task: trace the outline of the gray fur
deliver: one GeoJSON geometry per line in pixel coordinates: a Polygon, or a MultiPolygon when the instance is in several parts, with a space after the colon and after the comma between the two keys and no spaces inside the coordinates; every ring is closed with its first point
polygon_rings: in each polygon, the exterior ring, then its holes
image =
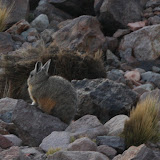
{"type": "MultiPolygon", "coordinates": [[[[76,111],[78,100],[76,91],[69,81],[59,76],[50,76],[48,75],[48,71],[50,63],[50,60],[46,62],[44,66],[41,66],[40,63],[42,62],[37,62],[33,71],[31,71],[30,75],[27,81],[28,85],[29,89],[28,87],[29,94],[34,103],[31,104],[36,104],[36,101],[34,101],[33,97],[38,100],[38,99],[47,98],[51,99],[56,102],[56,104],[49,114],[51,114],[59,118],[64,122],[68,124],[74,117],[76,111]],[[29,88],[31,87],[32,89],[29,88]]],[[[42,107],[38,104],[37,104],[40,109],[42,107]]]]}

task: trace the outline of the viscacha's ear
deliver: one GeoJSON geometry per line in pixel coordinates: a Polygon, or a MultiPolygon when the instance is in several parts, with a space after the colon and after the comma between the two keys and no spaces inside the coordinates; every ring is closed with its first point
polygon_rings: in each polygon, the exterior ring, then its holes
{"type": "Polygon", "coordinates": [[[48,72],[51,60],[50,58],[43,66],[42,69],[44,69],[47,74],[48,72]]]}
{"type": "Polygon", "coordinates": [[[42,63],[41,62],[37,62],[35,65],[35,69],[34,69],[36,73],[40,71],[42,68],[42,63]]]}

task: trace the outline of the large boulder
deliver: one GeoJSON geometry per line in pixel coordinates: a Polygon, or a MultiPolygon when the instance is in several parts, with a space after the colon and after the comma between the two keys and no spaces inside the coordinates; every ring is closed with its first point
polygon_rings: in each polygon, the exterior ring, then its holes
{"type": "Polygon", "coordinates": [[[14,42],[10,34],[2,32],[0,32],[0,53],[6,53],[14,50],[15,46],[14,48],[14,42]]]}
{"type": "Polygon", "coordinates": [[[96,116],[90,115],[86,115],[76,121],[72,123],[67,127],[65,131],[70,132],[72,137],[78,138],[84,136],[88,137],[92,139],[98,137],[96,136],[105,135],[107,134],[107,130],[100,122],[97,118],[96,116]]]}
{"type": "Polygon", "coordinates": [[[94,0],[79,0],[81,1],[77,0],[50,0],[48,1],[56,7],[70,14],[75,17],[75,16],[86,15],[94,15],[94,0]]]}
{"type": "Polygon", "coordinates": [[[56,45],[59,49],[66,50],[76,50],[82,52],[95,52],[102,47],[103,42],[104,44],[105,38],[103,34],[100,29],[100,25],[98,21],[95,17],[84,15],[86,16],[81,16],[77,18],[74,19],[66,25],[52,35],[53,40],[53,44],[50,45],[56,45]]]}
{"type": "Polygon", "coordinates": [[[68,126],[62,122],[57,118],[42,112],[42,111],[37,108],[34,106],[28,104],[22,100],[18,100],[16,107],[12,115],[12,119],[17,128],[17,133],[22,140],[24,144],[31,146],[38,146],[44,138],[54,131],[63,131],[68,126]]]}
{"type": "Polygon", "coordinates": [[[136,59],[141,61],[146,60],[153,60],[157,59],[160,55],[160,44],[159,46],[160,41],[159,37],[160,33],[160,25],[155,25],[151,26],[148,26],[136,31],[129,34],[125,36],[124,37],[121,41],[119,49],[124,51],[128,48],[131,48],[134,56],[136,59]]]}
{"type": "Polygon", "coordinates": [[[97,152],[89,151],[61,151],[59,152],[58,152],[52,155],[53,156],[48,156],[47,160],[109,160],[109,158],[102,154],[97,152]]]}
{"type": "Polygon", "coordinates": [[[117,83],[107,79],[96,79],[92,80],[84,79],[85,80],[72,81],[72,82],[74,86],[77,90],[79,98],[79,104],[77,112],[77,116],[76,118],[82,117],[84,115],[89,114],[96,115],[100,120],[100,121],[104,123],[111,118],[119,114],[124,114],[129,113],[131,108],[134,106],[137,101],[138,96],[137,95],[137,94],[130,89],[125,85],[120,83],[117,83]]]}
{"type": "Polygon", "coordinates": [[[13,24],[23,19],[27,18],[29,11],[29,0],[4,0],[6,1],[1,1],[4,3],[1,3],[9,7],[12,6],[11,13],[10,12],[10,17],[7,21],[7,24],[13,24]]]}
{"type": "Polygon", "coordinates": [[[116,0],[104,0],[98,1],[99,0],[95,1],[95,11],[98,18],[103,27],[104,33],[111,35],[118,29],[121,28],[126,28],[128,23],[133,22],[140,21],[141,19],[142,9],[140,5],[137,1],[133,0],[120,0],[122,1],[116,0]]]}

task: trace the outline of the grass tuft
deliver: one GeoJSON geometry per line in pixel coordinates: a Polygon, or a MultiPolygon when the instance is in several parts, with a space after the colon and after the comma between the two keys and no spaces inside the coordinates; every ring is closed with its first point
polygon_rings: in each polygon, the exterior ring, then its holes
{"type": "Polygon", "coordinates": [[[12,6],[14,5],[9,6],[11,7],[5,6],[2,2],[2,0],[0,0],[0,32],[4,31],[6,28],[8,18],[9,20],[11,9],[12,11],[12,6]]]}
{"type": "Polygon", "coordinates": [[[61,148],[50,148],[47,152],[46,154],[47,156],[52,155],[57,152],[61,150],[61,148]]]}
{"type": "Polygon", "coordinates": [[[152,142],[158,142],[156,141],[160,140],[160,133],[158,127],[158,123],[159,119],[158,115],[159,111],[159,107],[158,100],[155,98],[151,97],[147,97],[147,98],[137,104],[136,108],[132,110],[130,115],[130,119],[125,122],[124,130],[122,134],[122,135],[125,139],[126,145],[127,148],[133,145],[135,146],[139,146],[141,144],[145,143],[149,141],[152,142]]]}

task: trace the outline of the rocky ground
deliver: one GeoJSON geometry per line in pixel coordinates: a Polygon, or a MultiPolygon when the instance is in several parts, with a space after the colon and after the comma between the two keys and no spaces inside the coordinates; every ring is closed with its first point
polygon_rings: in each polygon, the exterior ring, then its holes
{"type": "MultiPolygon", "coordinates": [[[[129,160],[133,159],[138,160],[160,160],[160,142],[154,144],[126,147],[124,139],[120,135],[123,130],[125,121],[129,119],[129,114],[131,110],[137,103],[149,95],[160,98],[160,0],[80,0],[13,0],[15,1],[11,14],[11,18],[7,21],[8,27],[4,32],[0,32],[0,89],[1,87],[0,100],[0,159],[5,160],[17,159],[24,160],[111,160],[129,160]],[[10,85],[14,76],[18,78],[14,79],[17,83],[19,77],[23,76],[22,72],[29,73],[24,67],[33,60],[37,61],[40,55],[42,44],[44,48],[50,48],[51,56],[60,51],[71,52],[69,53],[77,52],[85,58],[86,52],[90,57],[94,57],[98,52],[102,57],[106,75],[103,74],[103,68],[97,67],[95,62],[92,62],[92,67],[84,66],[89,70],[95,70],[91,74],[95,74],[101,70],[102,74],[94,76],[83,76],[79,78],[72,76],[72,78],[68,78],[76,89],[78,94],[79,102],[75,119],[69,126],[61,121],[57,118],[47,114],[26,102],[29,98],[26,96],[17,96],[7,92],[6,88],[10,89],[14,86],[10,85]],[[26,55],[24,51],[31,47],[39,50],[32,54],[26,55]],[[4,58],[10,68],[10,77],[6,73],[6,65],[4,65],[4,58]],[[24,63],[19,63],[21,59],[25,59],[24,63]],[[17,99],[20,97],[26,97],[22,99],[17,99]],[[18,68],[23,66],[23,70],[18,68]],[[13,70],[17,68],[16,73],[13,70]],[[21,73],[18,77],[17,73],[21,73]]],[[[7,5],[11,5],[11,1],[7,0],[3,3],[7,5]]],[[[25,91],[25,85],[14,83],[14,85],[22,85],[25,91]]],[[[22,93],[16,90],[12,93],[22,93]]]]}

